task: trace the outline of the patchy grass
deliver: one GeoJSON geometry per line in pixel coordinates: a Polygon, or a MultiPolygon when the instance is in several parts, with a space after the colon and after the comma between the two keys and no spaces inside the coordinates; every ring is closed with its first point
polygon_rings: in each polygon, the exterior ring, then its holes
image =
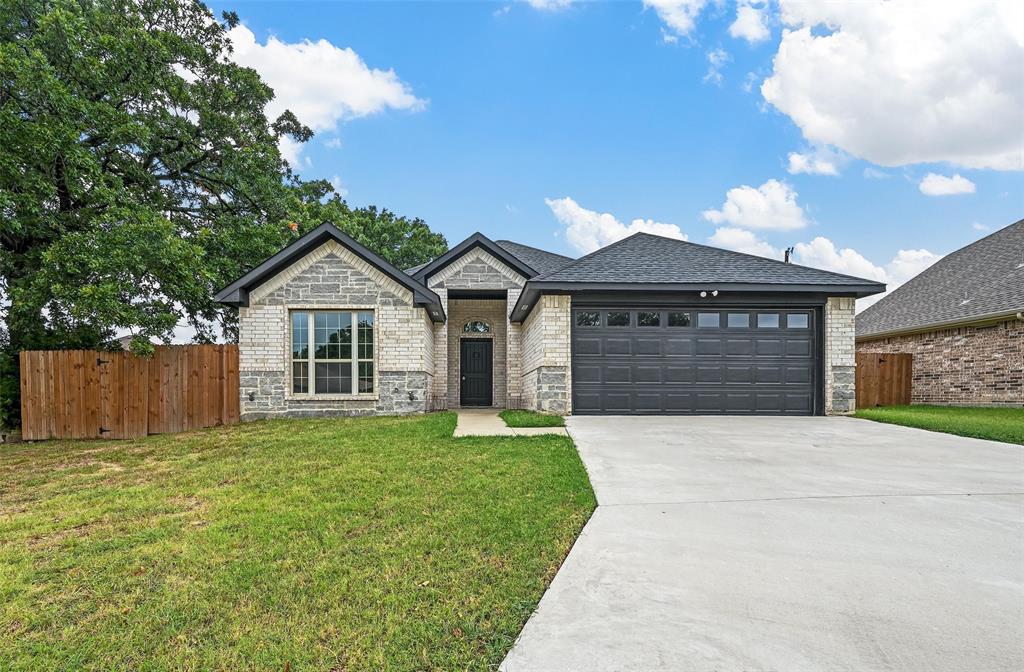
{"type": "Polygon", "coordinates": [[[458,670],[494,668],[507,652],[596,503],[572,441],[560,436],[452,439],[455,415],[445,413],[409,418],[268,421],[136,441],[54,442],[0,446],[0,644],[4,670],[284,670],[458,670]]]}
{"type": "Polygon", "coordinates": [[[504,410],[499,414],[508,427],[561,427],[565,425],[564,419],[562,416],[550,414],[544,414],[528,410],[504,410]]]}
{"type": "Polygon", "coordinates": [[[1024,408],[987,408],[914,405],[912,406],[896,406],[861,409],[856,412],[857,417],[883,422],[977,438],[1020,444],[1024,444],[1024,408]]]}

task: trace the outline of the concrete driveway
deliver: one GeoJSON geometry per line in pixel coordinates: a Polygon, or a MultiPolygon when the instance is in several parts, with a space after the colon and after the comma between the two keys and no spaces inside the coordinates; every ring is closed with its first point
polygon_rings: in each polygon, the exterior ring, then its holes
{"type": "Polygon", "coordinates": [[[568,420],[600,504],[501,669],[511,672],[546,670],[808,671],[813,670],[1024,670],[1024,450],[1020,447],[844,418],[628,417],[573,417],[568,420]]]}

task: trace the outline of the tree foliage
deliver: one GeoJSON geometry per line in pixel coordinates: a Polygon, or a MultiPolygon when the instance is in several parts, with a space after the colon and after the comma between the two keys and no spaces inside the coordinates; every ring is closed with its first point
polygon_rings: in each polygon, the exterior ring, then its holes
{"type": "MultiPolygon", "coordinates": [[[[408,220],[376,208],[350,209],[325,181],[301,182],[281,156],[277,145],[283,136],[305,142],[313,134],[289,111],[270,121],[263,112],[274,93],[254,71],[231,62],[228,31],[239,19],[229,12],[218,22],[203,3],[187,0],[11,0],[0,4],[0,289],[8,359],[19,350],[35,348],[103,347],[120,330],[138,334],[132,346],[145,352],[150,337],[168,339],[177,323],[185,321],[195,329],[197,341],[210,341],[220,329],[231,334],[236,316],[211,300],[214,292],[284,245],[293,236],[292,221],[305,230],[329,218],[387,258],[403,266],[419,263],[444,250],[445,240],[419,220],[408,220]]],[[[8,361],[0,363],[6,379],[14,364],[8,361]]],[[[10,422],[10,394],[3,401],[10,422]]]]}

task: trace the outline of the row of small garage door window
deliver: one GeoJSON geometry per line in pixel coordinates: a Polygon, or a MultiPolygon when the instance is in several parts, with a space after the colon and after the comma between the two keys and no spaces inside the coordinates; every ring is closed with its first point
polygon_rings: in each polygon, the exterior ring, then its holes
{"type": "MultiPolygon", "coordinates": [[[[630,311],[576,311],[576,327],[633,327],[630,311]],[[602,326],[602,312],[605,317],[605,322],[602,326]]],[[[807,313],[789,313],[783,316],[778,313],[756,313],[756,328],[771,329],[783,328],[781,319],[785,316],[785,328],[794,329],[807,329],[809,321],[807,313]]],[[[636,311],[636,327],[661,327],[663,315],[661,311],[636,311]]],[[[726,312],[726,327],[731,328],[751,328],[751,313],[743,312],[726,312]]],[[[691,327],[691,313],[686,311],[667,311],[666,323],[668,327],[691,327]]],[[[697,328],[721,328],[721,312],[697,312],[697,328]]]]}

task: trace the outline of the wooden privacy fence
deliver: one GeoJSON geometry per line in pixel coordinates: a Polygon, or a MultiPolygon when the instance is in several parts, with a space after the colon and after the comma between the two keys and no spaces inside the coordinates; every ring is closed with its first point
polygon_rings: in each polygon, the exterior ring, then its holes
{"type": "Polygon", "coordinates": [[[912,369],[912,353],[856,353],[856,407],[861,408],[892,405],[906,405],[911,403],[912,369]]]}
{"type": "Polygon", "coordinates": [[[237,345],[192,345],[188,346],[157,346],[152,358],[138,357],[126,352],[78,351],[24,351],[20,353],[22,437],[27,440],[42,440],[52,438],[138,438],[148,434],[176,432],[239,422],[239,358],[237,345]]]}

